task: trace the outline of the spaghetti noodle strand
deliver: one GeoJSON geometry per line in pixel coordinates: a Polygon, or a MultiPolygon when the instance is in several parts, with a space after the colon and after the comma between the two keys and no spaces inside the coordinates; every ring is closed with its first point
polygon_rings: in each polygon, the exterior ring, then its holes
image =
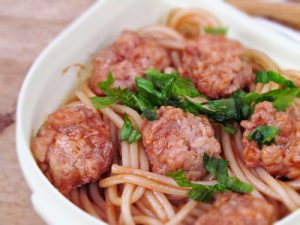
{"type": "Polygon", "coordinates": [[[138,201],[136,204],[139,209],[146,215],[154,218],[156,217],[154,213],[154,212],[151,211],[143,202],[144,201],[138,201]]]}
{"type": "Polygon", "coordinates": [[[164,209],[160,203],[155,197],[152,192],[153,191],[146,190],[145,195],[145,197],[149,203],[151,207],[156,214],[158,218],[162,221],[166,221],[167,219],[167,215],[165,213],[164,209]]]}
{"type": "Polygon", "coordinates": [[[126,184],[124,188],[123,194],[122,195],[121,210],[121,214],[122,218],[124,221],[126,225],[135,225],[131,212],[130,201],[130,199],[134,189],[134,185],[130,184],[126,184]]]}
{"type": "MultiPolygon", "coordinates": [[[[187,199],[190,188],[179,186],[172,178],[152,172],[148,158],[149,151],[145,152],[142,140],[131,143],[120,141],[120,135],[126,113],[136,129],[141,132],[146,129],[145,119],[139,112],[132,108],[122,104],[113,98],[113,103],[104,108],[95,109],[90,98],[96,96],[86,82],[79,90],[74,92],[75,96],[70,100],[69,105],[86,107],[99,117],[102,122],[109,125],[110,131],[109,137],[115,149],[114,162],[109,171],[103,171],[104,178],[94,183],[87,184],[83,183],[69,193],[69,199],[76,205],[93,216],[107,222],[111,225],[133,225],[137,224],[154,225],[181,225],[194,224],[197,219],[213,207],[211,203],[202,203],[187,199]]],[[[274,214],[280,214],[280,210],[284,205],[290,212],[300,208],[300,178],[284,182],[273,177],[267,171],[260,167],[252,168],[248,167],[244,160],[243,132],[241,127],[237,122],[233,125],[237,130],[234,136],[222,131],[220,123],[212,123],[216,139],[221,143],[224,156],[229,162],[228,173],[242,181],[251,184],[254,188],[251,194],[255,197],[265,199],[275,206],[274,214]]],[[[149,26],[138,31],[139,38],[152,39],[153,44],[157,43],[157,47],[166,51],[170,58],[165,67],[158,69],[167,74],[179,71],[186,77],[183,69],[185,65],[185,51],[189,52],[192,38],[203,37],[209,34],[204,34],[205,28],[222,28],[222,24],[219,19],[209,12],[201,9],[175,9],[170,14],[165,25],[149,26]]],[[[300,87],[300,72],[292,70],[281,70],[277,64],[268,56],[261,52],[250,48],[242,48],[243,53],[241,61],[249,63],[250,73],[260,70],[270,70],[280,73],[285,77],[292,80],[296,85],[300,87]]],[[[245,88],[259,93],[263,93],[283,87],[271,81],[267,83],[250,84],[245,88]]],[[[209,174],[198,181],[193,181],[194,183],[211,186],[218,182],[213,175],[209,174]]],[[[296,113],[300,114],[300,100],[296,99],[293,104],[296,113]]],[[[84,68],[85,73],[92,73],[93,67],[90,62],[88,68],[84,68]]],[[[192,100],[202,102],[209,101],[201,96],[192,100]]],[[[206,134],[207,130],[202,123],[196,125],[206,134]]],[[[137,76],[142,76],[145,68],[137,76]]],[[[128,87],[134,93],[134,88],[128,87]]],[[[141,97],[135,91],[134,95],[141,97]]],[[[217,54],[213,58],[219,59],[217,54]]],[[[297,135],[297,139],[300,135],[300,130],[297,135]]]]}
{"type": "Polygon", "coordinates": [[[148,216],[142,215],[138,216],[136,216],[133,218],[136,223],[138,224],[153,225],[163,225],[163,223],[156,219],[148,216]]]}
{"type": "Polygon", "coordinates": [[[92,204],[88,198],[87,193],[85,187],[83,187],[79,189],[79,198],[83,208],[84,208],[84,210],[88,212],[90,214],[97,218],[100,218],[97,212],[94,208],[92,204]]]}
{"type": "Polygon", "coordinates": [[[172,220],[171,220],[167,223],[164,225],[175,225],[180,224],[181,221],[196,207],[197,203],[197,202],[190,200],[186,205],[181,208],[179,212],[177,212],[175,216],[174,216],[172,220]]]}
{"type": "Polygon", "coordinates": [[[110,200],[108,194],[108,189],[107,189],[104,191],[106,203],[106,212],[108,221],[110,225],[117,225],[117,220],[116,211],[114,206],[110,200]]]}
{"type": "Polygon", "coordinates": [[[173,208],[171,204],[164,194],[163,194],[159,192],[153,191],[153,193],[157,200],[161,203],[162,207],[164,207],[164,209],[167,215],[169,220],[170,220],[174,217],[175,213],[173,208]]]}
{"type": "Polygon", "coordinates": [[[79,207],[81,207],[80,200],[79,201],[79,196],[78,189],[73,189],[70,193],[70,198],[73,203],[79,207]]]}
{"type": "Polygon", "coordinates": [[[101,196],[99,192],[97,183],[91,183],[89,186],[89,192],[94,203],[102,210],[105,208],[105,202],[103,198],[101,196]]]}
{"type": "Polygon", "coordinates": [[[174,195],[182,196],[186,196],[188,190],[186,190],[182,188],[176,188],[160,184],[161,183],[154,182],[149,180],[145,178],[134,175],[126,174],[121,174],[123,175],[118,175],[110,177],[104,179],[99,182],[100,187],[105,188],[113,185],[120,184],[128,183],[137,185],[142,186],[146,188],[164,193],[174,195]]]}
{"type": "Polygon", "coordinates": [[[274,189],[279,196],[281,197],[281,201],[283,201],[290,211],[293,211],[297,209],[297,206],[293,200],[287,193],[281,185],[270,175],[263,169],[261,168],[257,168],[255,169],[258,175],[267,183],[271,186],[275,188],[274,189]]]}

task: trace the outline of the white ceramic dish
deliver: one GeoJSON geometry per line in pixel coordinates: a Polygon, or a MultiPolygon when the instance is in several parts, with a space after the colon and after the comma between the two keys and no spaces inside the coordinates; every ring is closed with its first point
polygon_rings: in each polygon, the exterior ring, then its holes
{"type": "Polygon", "coordinates": [[[271,20],[265,18],[257,17],[253,17],[256,21],[258,23],[265,27],[266,27],[275,31],[279,33],[284,36],[285,36],[291,40],[296,42],[300,44],[300,31],[298,31],[292,28],[290,28],[286,26],[271,20]]]}
{"type": "MultiPolygon", "coordinates": [[[[273,32],[257,25],[248,17],[225,3],[216,1],[196,0],[185,1],[175,0],[128,0],[124,1],[114,0],[102,0],[97,3],[53,41],[42,53],[31,68],[24,82],[19,98],[17,112],[17,131],[16,135],[18,156],[25,177],[32,190],[32,202],[36,210],[48,224],[57,225],[80,225],[84,224],[97,225],[105,224],[82,211],[66,199],[53,187],[40,170],[35,162],[30,150],[30,140],[33,133],[40,126],[47,115],[57,109],[78,81],[74,74],[60,75],[64,67],[75,63],[85,63],[90,56],[95,51],[113,40],[122,29],[137,29],[144,26],[159,23],[167,14],[170,9],[176,7],[200,7],[209,10],[219,17],[229,29],[229,36],[239,40],[247,46],[263,51],[269,55],[284,68],[300,69],[300,46],[273,32]]],[[[300,224],[300,210],[279,222],[278,225],[295,224],[300,224]]]]}

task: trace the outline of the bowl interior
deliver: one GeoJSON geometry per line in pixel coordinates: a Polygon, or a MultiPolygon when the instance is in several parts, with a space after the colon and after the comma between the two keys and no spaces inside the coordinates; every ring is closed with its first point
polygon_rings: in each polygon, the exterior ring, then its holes
{"type": "Polygon", "coordinates": [[[84,64],[88,61],[93,53],[112,42],[123,29],[138,29],[142,27],[162,22],[171,8],[180,7],[201,7],[209,10],[220,18],[229,30],[229,36],[238,40],[249,47],[261,50],[269,55],[284,68],[299,69],[300,47],[275,33],[258,26],[246,16],[224,3],[216,1],[195,0],[191,1],[167,0],[147,0],[143,1],[135,0],[120,1],[114,0],[101,0],[69,27],[47,47],[34,64],[28,74],[22,88],[19,98],[17,113],[17,145],[18,153],[23,172],[34,194],[33,202],[36,208],[47,222],[53,224],[80,224],[84,223],[95,224],[104,224],[95,219],[77,208],[55,190],[40,171],[34,160],[30,151],[30,139],[50,113],[56,110],[68,97],[74,88],[81,82],[77,75],[77,67],[69,69],[66,73],[62,73],[67,66],[77,63],[84,64]]]}

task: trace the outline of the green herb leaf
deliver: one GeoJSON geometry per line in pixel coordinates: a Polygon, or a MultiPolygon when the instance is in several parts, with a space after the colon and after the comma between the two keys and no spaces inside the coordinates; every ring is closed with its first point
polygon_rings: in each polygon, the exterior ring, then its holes
{"type": "Polygon", "coordinates": [[[181,106],[185,111],[188,111],[196,115],[201,114],[205,114],[211,119],[215,121],[220,123],[225,124],[235,121],[240,121],[246,119],[251,115],[252,109],[252,102],[248,103],[247,94],[241,91],[237,91],[232,97],[226,99],[214,100],[203,103],[194,103],[187,99],[183,100],[181,106]]]}
{"type": "Polygon", "coordinates": [[[121,129],[120,137],[121,141],[128,141],[128,143],[132,143],[138,141],[141,137],[141,133],[135,129],[132,123],[128,117],[128,115],[126,114],[124,119],[124,123],[121,129]]]}
{"type": "Polygon", "coordinates": [[[205,153],[203,156],[203,162],[206,169],[210,174],[217,178],[218,181],[223,183],[229,177],[228,172],[228,161],[223,159],[213,158],[215,157],[210,157],[205,153]]]}
{"type": "Polygon", "coordinates": [[[203,158],[204,165],[208,172],[217,178],[218,182],[226,187],[226,189],[236,192],[247,193],[251,192],[253,190],[252,186],[241,181],[234,177],[230,177],[228,171],[228,162],[227,160],[210,157],[205,153],[203,157],[203,158]]]}
{"type": "Polygon", "coordinates": [[[223,131],[225,131],[227,133],[234,135],[236,132],[237,131],[236,128],[231,125],[227,124],[224,124],[223,128],[222,126],[223,131]]]}
{"type": "Polygon", "coordinates": [[[142,115],[149,121],[157,120],[158,118],[158,117],[154,109],[145,109],[142,111],[142,115]]]}
{"type": "Polygon", "coordinates": [[[292,81],[285,78],[280,74],[274,71],[257,71],[256,73],[256,77],[255,82],[260,83],[268,83],[271,81],[275,82],[276,83],[284,86],[285,87],[291,88],[296,87],[294,83],[292,81]]]}
{"type": "Polygon", "coordinates": [[[276,111],[284,111],[294,102],[295,98],[298,98],[300,94],[300,89],[298,88],[288,88],[284,89],[278,89],[267,92],[262,94],[257,97],[256,102],[268,101],[272,102],[274,107],[278,110],[276,111]]]}
{"type": "Polygon", "coordinates": [[[208,100],[203,103],[198,103],[192,102],[191,98],[203,96],[197,90],[190,79],[179,77],[179,73],[165,74],[155,70],[149,70],[145,73],[147,78],[136,78],[136,83],[137,91],[133,92],[128,89],[114,88],[108,89],[114,82],[113,76],[110,72],[106,81],[100,83],[99,86],[107,96],[101,99],[98,96],[97,100],[92,100],[95,105],[99,108],[105,107],[111,104],[119,102],[132,108],[143,114],[147,119],[152,120],[157,119],[156,113],[154,113],[154,109],[165,105],[181,108],[196,115],[203,114],[207,116],[212,120],[221,123],[225,126],[225,131],[234,133],[234,129],[230,128],[226,125],[235,121],[238,122],[249,118],[254,109],[255,104],[264,101],[270,101],[278,111],[283,111],[292,104],[294,100],[300,96],[300,89],[294,86],[292,82],[286,79],[279,74],[272,71],[261,71],[257,73],[256,81],[261,82],[267,82],[271,80],[285,86],[285,89],[279,89],[260,94],[254,92],[246,93],[239,90],[230,97],[225,99],[213,100],[208,100]]]}
{"type": "Polygon", "coordinates": [[[210,202],[212,198],[215,193],[231,191],[235,192],[248,193],[253,190],[252,186],[241,181],[234,177],[230,177],[228,171],[228,162],[227,160],[210,157],[205,153],[203,157],[203,162],[205,167],[210,174],[217,178],[218,183],[212,186],[198,184],[190,182],[186,177],[183,170],[179,170],[175,172],[168,173],[167,176],[173,178],[180,187],[188,187],[192,189],[188,193],[188,197],[196,201],[210,202]]]}
{"type": "Polygon", "coordinates": [[[208,108],[211,111],[207,116],[214,120],[218,122],[224,123],[228,121],[234,120],[239,121],[239,113],[238,113],[236,108],[235,99],[233,98],[229,98],[227,99],[223,99],[211,101],[207,102],[208,108]]]}
{"type": "Polygon", "coordinates": [[[204,28],[205,33],[215,35],[226,35],[228,31],[228,29],[223,27],[216,28],[214,27],[208,27],[204,28]]]}
{"type": "Polygon", "coordinates": [[[180,187],[191,187],[195,186],[196,188],[197,184],[193,184],[193,183],[189,181],[185,175],[185,174],[184,170],[178,170],[174,172],[171,172],[167,173],[167,176],[173,178],[180,187]]]}
{"type": "Polygon", "coordinates": [[[230,190],[234,192],[245,193],[249,193],[253,191],[253,187],[250,185],[239,180],[235,177],[228,177],[224,182],[223,184],[230,190]]]}
{"type": "Polygon", "coordinates": [[[261,94],[256,93],[254,92],[246,93],[240,90],[235,93],[230,97],[225,99],[213,100],[203,103],[194,103],[188,99],[184,99],[181,103],[180,107],[196,115],[201,114],[205,114],[211,119],[224,125],[230,123],[234,121],[240,122],[241,120],[248,119],[252,113],[254,109],[255,104],[260,102],[267,101],[272,102],[274,107],[279,111],[285,111],[294,101],[294,100],[300,96],[300,88],[286,88],[284,89],[278,89],[274,90],[261,94]]]}
{"type": "Polygon", "coordinates": [[[108,75],[107,80],[102,82],[100,82],[98,83],[98,87],[106,94],[110,93],[109,92],[109,88],[114,82],[115,81],[112,73],[110,72],[108,75]]]}
{"type": "Polygon", "coordinates": [[[149,70],[145,73],[147,78],[152,83],[155,88],[155,90],[161,93],[162,93],[163,98],[167,99],[176,97],[181,96],[195,97],[202,96],[195,87],[191,79],[179,77],[179,73],[178,72],[170,73],[172,74],[167,74],[161,73],[155,70],[149,70]]]}
{"type": "Polygon", "coordinates": [[[137,89],[138,91],[138,95],[148,100],[150,100],[153,105],[162,105],[164,102],[164,97],[162,93],[156,90],[153,84],[150,80],[142,79],[144,78],[137,77],[135,80],[137,89]]]}
{"type": "Polygon", "coordinates": [[[110,97],[92,97],[91,99],[92,105],[93,103],[94,108],[98,110],[99,109],[107,107],[110,105],[115,103],[115,99],[110,97]]]}
{"type": "Polygon", "coordinates": [[[152,69],[147,71],[145,73],[148,80],[152,82],[154,87],[156,88],[156,90],[162,93],[164,99],[166,99],[169,97],[172,87],[173,83],[175,80],[179,75],[179,73],[175,72],[176,73],[167,74],[161,73],[158,71],[152,69]]]}
{"type": "Polygon", "coordinates": [[[173,178],[180,187],[190,187],[191,189],[188,193],[188,197],[196,201],[209,202],[210,202],[214,193],[226,191],[226,188],[222,185],[217,184],[212,186],[203,185],[190,182],[186,177],[184,171],[182,170],[177,170],[179,171],[167,173],[167,176],[173,178]]]}
{"type": "Polygon", "coordinates": [[[172,97],[174,98],[169,98],[165,101],[165,105],[170,106],[177,107],[175,108],[180,108],[181,106],[181,99],[178,97],[172,97]]]}
{"type": "Polygon", "coordinates": [[[280,129],[276,127],[272,126],[259,126],[255,128],[255,131],[248,135],[248,139],[256,142],[259,145],[260,149],[262,145],[270,145],[273,143],[274,143],[276,135],[279,133],[280,129]]]}
{"type": "Polygon", "coordinates": [[[117,98],[118,98],[119,102],[136,110],[140,112],[147,108],[152,108],[152,104],[149,101],[149,100],[133,92],[126,88],[127,89],[123,89],[121,93],[119,94],[117,98]]]}
{"type": "Polygon", "coordinates": [[[196,188],[192,188],[188,193],[188,197],[193,200],[195,201],[206,202],[208,203],[211,202],[214,193],[215,193],[213,188],[208,188],[198,187],[194,187],[196,188]]]}
{"type": "MultiPolygon", "coordinates": [[[[199,115],[200,114],[200,110],[203,108],[206,109],[201,105],[203,104],[196,103],[188,99],[183,99],[180,103],[179,107],[183,109],[184,111],[189,112],[195,115],[199,115]]],[[[208,111],[209,113],[209,110],[208,111]]]]}
{"type": "Polygon", "coordinates": [[[182,78],[178,77],[179,78],[175,79],[172,85],[171,94],[173,97],[182,96],[195,97],[199,97],[201,96],[206,98],[204,95],[200,94],[196,88],[195,87],[191,79],[186,78],[182,78]]]}

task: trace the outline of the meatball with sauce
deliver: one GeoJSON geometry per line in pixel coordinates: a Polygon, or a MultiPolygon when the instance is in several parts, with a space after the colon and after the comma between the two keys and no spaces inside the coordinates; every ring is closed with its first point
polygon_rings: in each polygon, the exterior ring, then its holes
{"type": "Polygon", "coordinates": [[[196,180],[201,178],[206,175],[206,171],[203,165],[202,158],[205,152],[206,153],[211,156],[217,156],[221,151],[220,144],[214,136],[214,131],[206,116],[196,116],[190,113],[185,112],[181,109],[168,106],[163,106],[157,112],[159,119],[154,121],[147,121],[147,122],[143,129],[143,145],[144,143],[146,153],[150,162],[152,171],[159,174],[164,174],[178,170],[183,169],[189,179],[196,180]]]}
{"type": "Polygon", "coordinates": [[[93,111],[80,104],[75,105],[68,105],[51,114],[42,126],[33,140],[31,146],[32,151],[38,163],[42,170],[48,178],[60,192],[66,195],[75,187],[88,183],[97,181],[103,173],[108,170],[113,161],[114,151],[109,127],[103,121],[99,114],[93,111]]]}
{"type": "Polygon", "coordinates": [[[118,38],[115,43],[101,51],[96,57],[93,62],[93,73],[90,80],[90,87],[97,95],[101,95],[102,93],[97,84],[107,79],[108,74],[112,71],[115,81],[112,87],[117,87],[134,89],[135,85],[135,78],[143,76],[144,72],[149,69],[153,69],[162,70],[170,65],[170,59],[167,50],[162,47],[153,39],[145,37],[141,37],[138,33],[130,31],[124,31],[118,38]]]}
{"type": "Polygon", "coordinates": [[[241,122],[241,126],[245,128],[243,136],[243,143],[245,147],[243,154],[246,165],[250,167],[255,167],[260,166],[262,167],[275,177],[280,177],[295,178],[300,176],[300,136],[299,132],[300,128],[300,119],[291,107],[284,112],[278,112],[273,106],[272,102],[261,102],[256,105],[254,112],[249,120],[243,121],[241,122]],[[279,132],[275,138],[275,143],[270,145],[263,145],[260,149],[256,142],[248,139],[248,135],[252,133],[257,126],[273,126],[279,128],[279,132]]]}
{"type": "Polygon", "coordinates": [[[254,76],[251,64],[243,60],[242,57],[244,49],[241,44],[236,41],[230,40],[222,36],[216,35],[203,35],[196,39],[190,41],[186,48],[183,51],[181,59],[181,66],[179,67],[179,71],[183,76],[191,79],[199,91],[210,98],[215,99],[228,96],[239,89],[243,89],[252,83],[254,76]]]}
{"type": "Polygon", "coordinates": [[[227,193],[225,194],[218,194],[215,201],[208,211],[201,215],[195,224],[196,225],[271,225],[274,219],[273,212],[273,207],[267,202],[265,200],[253,197],[250,195],[243,195],[237,194],[227,193]]]}

